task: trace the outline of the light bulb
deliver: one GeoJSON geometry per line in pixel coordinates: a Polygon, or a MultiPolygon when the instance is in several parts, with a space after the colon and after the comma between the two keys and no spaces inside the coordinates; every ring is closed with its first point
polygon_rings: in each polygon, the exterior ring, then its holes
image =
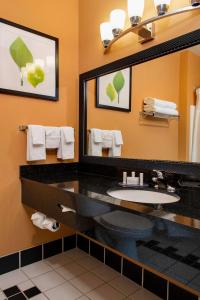
{"type": "Polygon", "coordinates": [[[163,14],[167,13],[168,10],[170,5],[171,0],[154,0],[155,6],[157,9],[158,16],[159,15],[165,15],[163,14]]]}
{"type": "Polygon", "coordinates": [[[130,20],[132,26],[134,26],[138,24],[140,22],[143,15],[144,9],[144,0],[128,0],[128,13],[130,20]]]}
{"type": "Polygon", "coordinates": [[[110,23],[112,28],[112,32],[114,36],[115,37],[119,35],[120,33],[124,28],[125,23],[126,15],[125,11],[120,9],[116,9],[112,11],[111,10],[110,17],[110,23]]]}
{"type": "Polygon", "coordinates": [[[111,24],[109,22],[105,22],[100,24],[100,29],[101,39],[104,47],[107,48],[111,40],[113,39],[112,30],[111,24]]]}

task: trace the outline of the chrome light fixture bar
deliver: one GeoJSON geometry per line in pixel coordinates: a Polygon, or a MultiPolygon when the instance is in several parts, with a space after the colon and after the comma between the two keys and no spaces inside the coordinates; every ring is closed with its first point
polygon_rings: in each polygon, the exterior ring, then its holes
{"type": "Polygon", "coordinates": [[[134,33],[138,35],[140,43],[144,43],[154,39],[155,35],[155,22],[165,18],[184,13],[200,9],[200,0],[190,0],[190,5],[176,10],[170,11],[168,10],[170,5],[171,0],[154,0],[154,3],[157,10],[158,15],[149,19],[142,21],[142,19],[144,8],[144,0],[128,0],[128,13],[130,21],[131,26],[127,29],[123,30],[125,22],[125,12],[119,9],[112,11],[110,15],[110,22],[103,23],[100,25],[101,37],[104,48],[105,48],[104,53],[108,52],[113,44],[121,38],[129,33],[134,33]]]}

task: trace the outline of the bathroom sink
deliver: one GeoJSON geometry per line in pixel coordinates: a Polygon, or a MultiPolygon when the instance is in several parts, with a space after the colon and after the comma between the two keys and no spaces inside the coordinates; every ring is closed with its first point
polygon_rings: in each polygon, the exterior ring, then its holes
{"type": "Polygon", "coordinates": [[[144,203],[149,204],[168,204],[177,202],[181,199],[178,195],[174,194],[170,194],[170,195],[165,193],[154,191],[141,190],[127,189],[118,189],[116,190],[108,190],[107,193],[110,196],[115,198],[132,202],[144,203]]]}

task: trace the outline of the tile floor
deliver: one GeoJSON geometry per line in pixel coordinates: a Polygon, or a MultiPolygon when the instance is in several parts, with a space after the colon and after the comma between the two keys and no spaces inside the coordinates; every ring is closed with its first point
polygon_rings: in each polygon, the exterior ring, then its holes
{"type": "Polygon", "coordinates": [[[113,299],[118,300],[126,299],[133,300],[157,300],[161,299],[152,294],[127,278],[120,275],[119,273],[78,249],[74,249],[67,252],[54,256],[42,261],[29,265],[18,270],[13,271],[0,276],[0,300],[8,299],[13,300],[29,299],[36,300],[43,300],[47,299],[52,300],[73,300],[77,299],[82,300],[109,300],[113,299]]]}

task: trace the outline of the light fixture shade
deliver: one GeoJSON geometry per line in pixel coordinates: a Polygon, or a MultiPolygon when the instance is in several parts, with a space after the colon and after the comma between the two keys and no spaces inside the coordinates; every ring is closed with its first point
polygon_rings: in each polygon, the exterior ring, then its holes
{"type": "Polygon", "coordinates": [[[141,18],[143,16],[144,8],[144,0],[128,0],[128,14],[130,18],[136,16],[141,18]]]}
{"type": "Polygon", "coordinates": [[[120,9],[116,9],[112,11],[111,10],[110,17],[110,22],[112,29],[119,29],[123,30],[125,25],[126,14],[124,10],[120,9]]]}
{"type": "Polygon", "coordinates": [[[112,28],[110,23],[109,22],[105,22],[100,24],[100,29],[101,39],[105,48],[108,46],[109,42],[113,39],[112,28]]]}
{"type": "Polygon", "coordinates": [[[167,12],[171,2],[171,0],[154,0],[155,7],[157,8],[158,15],[163,15],[167,12]]]}

